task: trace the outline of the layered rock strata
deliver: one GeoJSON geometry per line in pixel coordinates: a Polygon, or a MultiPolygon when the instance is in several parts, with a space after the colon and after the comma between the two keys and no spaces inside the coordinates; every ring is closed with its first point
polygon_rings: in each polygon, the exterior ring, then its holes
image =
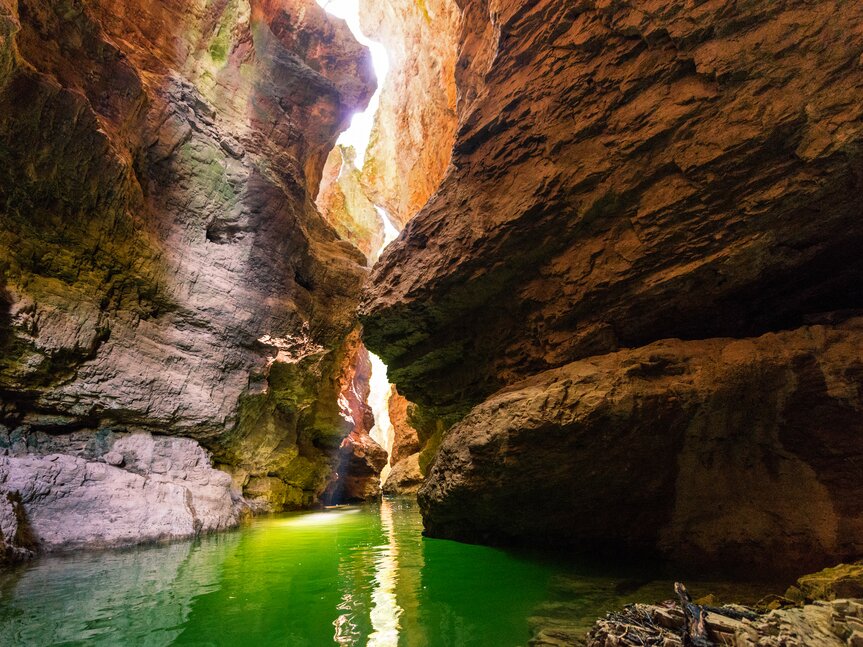
{"type": "Polygon", "coordinates": [[[441,438],[445,428],[464,417],[446,438],[421,497],[428,534],[479,541],[608,542],[698,565],[799,569],[863,552],[856,502],[861,495],[860,326],[806,328],[815,314],[863,307],[863,228],[858,197],[863,191],[863,65],[863,7],[842,2],[702,3],[463,1],[456,72],[458,125],[451,163],[436,193],[374,266],[361,311],[365,344],[388,364],[390,378],[441,438]]]}
{"type": "Polygon", "coordinates": [[[805,313],[863,305],[863,231],[860,218],[863,67],[860,63],[863,7],[835,0],[741,4],[723,0],[696,7],[679,0],[662,4],[504,0],[464,3],[457,65],[458,127],[451,166],[435,194],[374,268],[363,310],[365,344],[388,364],[391,379],[413,403],[461,415],[495,390],[535,373],[584,357],[669,337],[751,336],[773,329],[800,326],[805,313]]]}
{"type": "Polygon", "coordinates": [[[419,498],[427,531],[432,535],[492,543],[547,543],[661,556],[682,565],[731,573],[794,572],[863,555],[863,318],[835,326],[814,326],[750,339],[672,340],[579,361],[537,375],[502,390],[477,407],[446,435],[419,498]]]}
{"type": "Polygon", "coordinates": [[[335,146],[328,158],[324,170],[324,174],[316,203],[322,215],[336,230],[342,239],[350,241],[360,249],[370,261],[374,260],[384,241],[384,230],[382,221],[363,182],[362,174],[355,164],[356,154],[352,147],[335,146]]]}
{"type": "Polygon", "coordinates": [[[381,99],[362,173],[363,184],[372,201],[384,207],[399,230],[421,209],[436,190],[449,165],[457,123],[456,110],[457,94],[455,75],[461,12],[455,0],[360,0],[361,25],[365,34],[386,47],[389,61],[389,72],[383,84],[381,99]]]}
{"type": "MultiPolygon", "coordinates": [[[[366,105],[374,84],[368,52],[354,41],[343,22],[330,20],[312,0],[228,0],[214,4],[173,0],[158,3],[103,0],[1,0],[0,5],[0,413],[0,428],[34,446],[38,433],[89,435],[142,431],[172,434],[198,441],[265,507],[311,505],[327,486],[341,441],[352,429],[337,406],[344,372],[356,349],[344,341],[354,328],[357,295],[365,274],[365,258],[319,217],[314,204],[325,158],[353,112],[366,105]]],[[[41,456],[7,458],[23,487],[39,490],[35,475],[50,474],[98,474],[109,482],[138,482],[116,468],[69,457],[53,460],[41,456]]],[[[32,519],[46,513],[35,499],[24,504],[32,519]]]]}
{"type": "MultiPolygon", "coordinates": [[[[818,602],[798,608],[777,610],[761,615],[739,618],[732,617],[742,612],[750,615],[746,610],[733,606],[706,612],[704,620],[708,644],[725,645],[736,647],[807,647],[811,645],[822,647],[857,647],[863,643],[863,601],[845,599],[828,602],[818,602]]],[[[637,604],[629,606],[622,611],[609,614],[605,619],[598,622],[582,644],[586,647],[633,647],[646,644],[658,644],[668,647],[684,647],[688,642],[682,636],[684,621],[682,612],[671,603],[662,606],[637,604]]],[[[550,647],[558,643],[536,640],[531,647],[550,647]]]]}

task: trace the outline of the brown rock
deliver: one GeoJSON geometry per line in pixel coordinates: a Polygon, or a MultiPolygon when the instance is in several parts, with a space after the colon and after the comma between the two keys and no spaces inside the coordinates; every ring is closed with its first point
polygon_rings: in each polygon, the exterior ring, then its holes
{"type": "Polygon", "coordinates": [[[833,600],[840,598],[863,598],[863,562],[855,564],[843,564],[825,569],[817,573],[806,575],[798,579],[796,585],[790,588],[785,597],[800,601],[833,600]]]}
{"type": "Polygon", "coordinates": [[[376,259],[378,251],[384,240],[383,224],[362,182],[361,172],[355,167],[355,153],[351,147],[335,146],[327,159],[320,191],[316,200],[317,207],[323,216],[334,228],[342,239],[349,241],[362,251],[370,262],[376,259]]]}
{"type": "Polygon", "coordinates": [[[353,432],[344,439],[339,450],[340,461],[334,478],[323,499],[328,503],[342,503],[366,501],[378,498],[381,492],[380,475],[388,460],[387,452],[367,434],[360,434],[353,432]]]}
{"type": "Polygon", "coordinates": [[[542,373],[494,394],[447,433],[419,498],[428,535],[492,543],[546,543],[656,554],[678,564],[718,570],[793,574],[863,554],[863,318],[838,326],[816,326],[744,340],[660,341],[641,348],[595,357],[542,373]]]}
{"type": "Polygon", "coordinates": [[[395,465],[421,450],[421,445],[417,430],[409,423],[409,408],[411,404],[393,387],[388,403],[389,407],[389,417],[394,429],[394,437],[391,460],[391,464],[395,465]]]}
{"type": "Polygon", "coordinates": [[[420,471],[419,462],[419,452],[403,459],[394,465],[382,489],[383,494],[388,495],[397,495],[416,494],[423,482],[423,477],[420,471]]]}
{"type": "Polygon", "coordinates": [[[749,336],[801,325],[805,313],[863,305],[863,229],[858,196],[862,194],[863,68],[859,65],[863,4],[838,1],[739,3],[727,0],[696,5],[686,2],[580,2],[504,0],[464,3],[456,73],[459,123],[451,164],[437,192],[375,266],[362,309],[366,345],[388,364],[390,378],[407,398],[420,405],[462,414],[489,394],[524,377],[584,357],[671,337],[749,336]]]}
{"type": "Polygon", "coordinates": [[[455,72],[461,12],[455,0],[361,0],[361,23],[364,34],[386,46],[390,69],[383,86],[380,105],[363,169],[363,183],[373,202],[386,208],[399,230],[420,210],[438,187],[450,161],[457,123],[455,72]]]}
{"type": "Polygon", "coordinates": [[[340,21],[330,21],[313,0],[200,3],[130,0],[4,0],[0,5],[0,310],[0,423],[32,441],[46,428],[57,434],[85,433],[96,439],[118,427],[197,439],[256,491],[255,479],[278,479],[304,503],[314,502],[327,486],[341,441],[352,428],[339,414],[340,374],[354,349],[344,343],[356,324],[355,307],[365,272],[363,255],[337,235],[313,207],[325,158],[353,112],[366,105],[374,85],[369,56],[340,21]]]}

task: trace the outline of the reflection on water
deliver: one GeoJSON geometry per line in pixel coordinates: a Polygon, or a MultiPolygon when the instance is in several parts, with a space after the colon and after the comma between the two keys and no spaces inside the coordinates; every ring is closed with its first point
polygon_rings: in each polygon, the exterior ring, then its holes
{"type": "Polygon", "coordinates": [[[379,547],[380,552],[375,559],[375,587],[372,595],[373,605],[371,612],[371,620],[373,631],[368,640],[369,647],[397,647],[399,635],[399,617],[402,611],[398,604],[396,594],[396,585],[398,577],[398,549],[393,522],[392,503],[387,500],[382,500],[380,507],[381,524],[388,543],[379,547]]]}
{"type": "Polygon", "coordinates": [[[166,645],[225,646],[241,645],[421,647],[491,645],[503,647],[526,644],[532,632],[563,624],[587,627],[596,617],[625,600],[653,600],[670,594],[670,582],[628,582],[566,563],[522,558],[491,548],[423,538],[416,503],[405,500],[385,501],[378,505],[343,507],[327,511],[262,518],[237,531],[164,546],[46,558],[0,574],[0,643],[5,645],[121,645],[155,647],[166,645]]]}

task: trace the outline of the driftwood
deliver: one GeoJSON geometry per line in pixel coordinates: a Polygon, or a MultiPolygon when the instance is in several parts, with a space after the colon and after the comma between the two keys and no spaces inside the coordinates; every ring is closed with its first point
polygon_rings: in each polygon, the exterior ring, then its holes
{"type": "Polygon", "coordinates": [[[680,602],[681,607],[684,613],[684,623],[682,637],[684,647],[712,647],[713,643],[708,637],[707,630],[705,623],[705,612],[703,608],[693,602],[683,583],[675,582],[674,588],[680,602]]]}

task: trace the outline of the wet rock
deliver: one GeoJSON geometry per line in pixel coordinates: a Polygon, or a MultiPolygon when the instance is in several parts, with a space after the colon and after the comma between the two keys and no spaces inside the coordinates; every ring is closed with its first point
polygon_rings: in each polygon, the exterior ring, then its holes
{"type": "Polygon", "coordinates": [[[420,471],[419,464],[419,452],[399,461],[393,466],[382,489],[383,494],[388,495],[416,494],[423,482],[423,477],[420,471]]]}
{"type": "Polygon", "coordinates": [[[494,394],[447,433],[419,496],[428,535],[489,543],[561,544],[583,548],[657,555],[678,564],[730,573],[778,572],[788,576],[863,554],[863,399],[863,320],[857,318],[839,326],[815,326],[748,339],[664,340],[644,347],[590,358],[539,374],[494,394]]]}

